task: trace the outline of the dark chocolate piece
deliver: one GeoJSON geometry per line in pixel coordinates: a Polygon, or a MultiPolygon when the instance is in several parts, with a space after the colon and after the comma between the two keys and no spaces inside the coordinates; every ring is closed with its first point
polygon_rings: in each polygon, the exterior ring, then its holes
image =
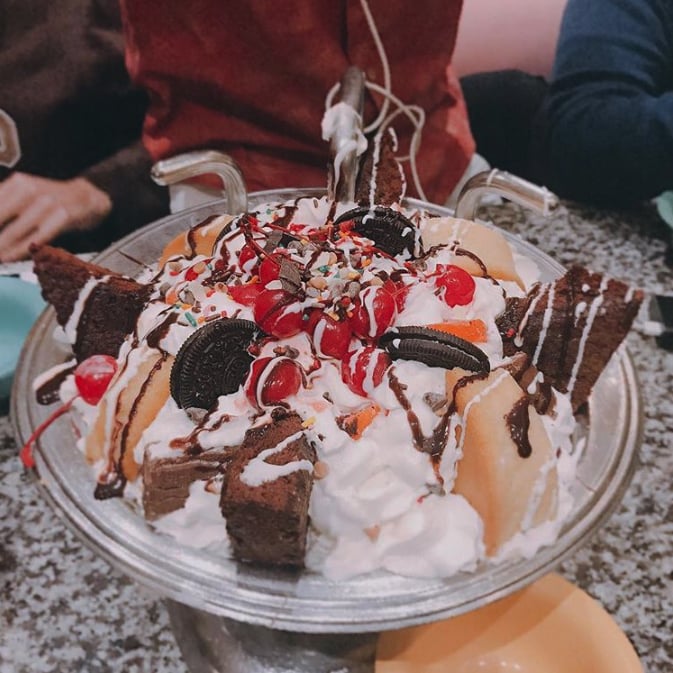
{"type": "Polygon", "coordinates": [[[388,206],[396,203],[400,203],[405,193],[406,183],[402,167],[394,155],[397,149],[397,140],[392,127],[387,127],[376,135],[368,144],[368,148],[361,163],[361,167],[357,178],[355,200],[358,204],[369,207],[376,205],[388,206]]]}
{"type": "Polygon", "coordinates": [[[535,285],[525,298],[508,298],[505,311],[496,319],[503,341],[503,351],[508,357],[520,350],[530,355],[534,365],[557,390],[570,393],[573,408],[576,412],[587,400],[592,388],[614,352],[627,334],[643,300],[643,292],[629,288],[627,284],[575,265],[563,277],[552,283],[535,285]]]}
{"type": "Polygon", "coordinates": [[[107,471],[100,482],[98,481],[94,490],[94,498],[97,500],[104,500],[118,497],[122,497],[127,481],[126,477],[119,471],[115,468],[107,471]]]}
{"type": "Polygon", "coordinates": [[[451,334],[430,328],[409,326],[395,328],[383,334],[379,342],[380,347],[384,349],[395,359],[404,359],[420,361],[429,366],[442,367],[448,369],[459,367],[466,370],[481,373],[488,372],[490,368],[488,356],[473,344],[451,334]]]}
{"type": "Polygon", "coordinates": [[[45,300],[55,308],[57,322],[62,326],[67,325],[86,282],[93,278],[99,281],[89,294],[84,304],[78,321],[73,351],[78,362],[96,354],[105,354],[116,357],[125,338],[133,333],[139,316],[151,292],[151,286],[144,285],[106,268],[87,262],[64,250],[47,245],[31,247],[35,271],[45,300]]]}
{"type": "MultiPolygon", "coordinates": [[[[302,432],[301,419],[295,414],[275,415],[273,422],[249,430],[241,447],[234,455],[225,472],[221,495],[221,505],[234,555],[237,560],[283,566],[303,567],[309,519],[308,508],[313,482],[313,471],[301,469],[254,486],[242,481],[241,476],[246,466],[264,450],[277,447],[289,438],[302,432]]],[[[265,458],[265,462],[275,466],[302,460],[316,461],[315,449],[302,433],[297,438],[265,458]]]]}
{"type": "Polygon", "coordinates": [[[209,410],[214,406],[219,396],[235,392],[245,380],[248,374],[253,358],[248,351],[249,346],[263,334],[256,324],[246,320],[226,318],[208,323],[193,333],[182,345],[177,355],[171,371],[170,384],[171,395],[181,408],[197,408],[209,410]]]}
{"type": "Polygon", "coordinates": [[[183,507],[188,497],[191,484],[198,480],[205,481],[218,475],[236,448],[208,450],[195,456],[187,455],[152,459],[146,453],[142,468],[143,490],[143,505],[145,517],[150,521],[183,507]]]}

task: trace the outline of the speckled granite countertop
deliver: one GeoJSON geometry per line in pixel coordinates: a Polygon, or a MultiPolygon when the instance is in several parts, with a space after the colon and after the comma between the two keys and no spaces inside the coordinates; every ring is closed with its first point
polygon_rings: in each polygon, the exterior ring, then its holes
{"type": "MultiPolygon", "coordinates": [[[[167,615],[160,599],[124,577],[83,546],[45,502],[31,477],[22,471],[8,418],[0,415],[0,673],[111,673],[123,670],[127,673],[184,673],[186,669],[169,626],[167,615]]],[[[673,672],[673,418],[673,354],[658,350],[653,339],[634,332],[627,341],[643,387],[645,420],[640,465],[620,507],[593,540],[560,568],[563,575],[599,600],[631,639],[648,673],[673,672]]],[[[673,273],[664,265],[664,228],[650,209],[629,213],[609,213],[567,206],[548,220],[525,213],[513,205],[489,207],[484,214],[505,229],[518,233],[566,265],[574,261],[627,280],[651,293],[673,294],[673,273]]]]}

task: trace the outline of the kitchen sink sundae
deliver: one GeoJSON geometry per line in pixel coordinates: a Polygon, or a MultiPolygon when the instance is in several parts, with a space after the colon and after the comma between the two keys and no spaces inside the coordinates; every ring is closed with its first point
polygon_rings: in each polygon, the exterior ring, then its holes
{"type": "Polygon", "coordinates": [[[238,561],[310,568],[337,579],[380,569],[406,575],[442,577],[515,554],[529,554],[555,539],[572,505],[570,492],[579,452],[573,444],[574,413],[584,405],[599,374],[630,327],[642,297],[622,283],[575,267],[556,282],[540,283],[533,262],[514,252],[502,234],[486,224],[438,216],[401,205],[401,195],[362,187],[353,204],[308,197],[260,206],[244,214],[210,217],[169,243],[157,263],[134,281],[45,245],[33,251],[37,276],[72,346],[79,375],[68,374],[59,394],[71,403],[84,454],[97,473],[96,496],[134,498],[154,528],[192,546],[224,548],[238,561]],[[79,368],[104,355],[101,391],[79,368]]]}

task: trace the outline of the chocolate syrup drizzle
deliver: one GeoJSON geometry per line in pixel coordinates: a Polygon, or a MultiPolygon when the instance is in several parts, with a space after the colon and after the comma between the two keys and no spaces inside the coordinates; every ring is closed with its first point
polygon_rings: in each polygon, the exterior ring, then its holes
{"type": "MultiPolygon", "coordinates": [[[[504,417],[510,435],[517,448],[518,455],[522,458],[528,458],[532,453],[532,447],[529,437],[529,428],[530,424],[529,407],[531,403],[531,396],[524,394],[513,406],[512,408],[504,417]]],[[[479,373],[461,378],[454,387],[451,409],[455,409],[456,405],[455,401],[457,392],[461,389],[473,382],[487,378],[489,374],[479,373]]]]}
{"type": "MultiPolygon", "coordinates": [[[[128,433],[133,424],[133,420],[136,416],[138,407],[154,377],[164,364],[168,356],[165,352],[162,356],[154,365],[148,376],[143,383],[138,394],[132,403],[127,421],[123,426],[119,444],[120,449],[118,458],[110,456],[107,467],[101,475],[94,493],[96,499],[104,499],[122,496],[127,480],[124,474],[122,464],[128,448],[128,433]]],[[[119,405],[119,397],[116,404],[119,405]]]]}
{"type": "MultiPolygon", "coordinates": [[[[208,422],[212,414],[208,413],[194,429],[190,434],[185,437],[175,438],[169,442],[170,449],[180,450],[187,455],[196,456],[203,452],[204,450],[200,443],[199,438],[200,434],[205,430],[208,422]]],[[[225,413],[215,420],[213,424],[207,428],[210,431],[217,431],[226,423],[230,421],[230,416],[225,413]]]]}
{"type": "Polygon", "coordinates": [[[126,477],[120,471],[106,472],[102,476],[106,481],[98,481],[94,491],[94,498],[97,500],[104,500],[116,497],[122,497],[127,481],[126,477]]]}
{"type": "Polygon", "coordinates": [[[390,388],[395,395],[401,406],[406,412],[408,422],[411,430],[414,447],[420,452],[430,454],[437,478],[442,484],[444,480],[438,472],[441,458],[449,438],[449,421],[454,409],[451,405],[441,417],[439,422],[434,428],[431,436],[424,435],[421,428],[420,422],[404,392],[407,387],[399,381],[392,367],[388,370],[388,379],[390,388]]]}
{"type": "Polygon", "coordinates": [[[35,392],[37,403],[43,405],[49,405],[60,401],[59,389],[64,380],[74,371],[76,366],[74,363],[72,366],[61,370],[57,372],[47,380],[43,382],[35,392]]]}
{"type": "Polygon", "coordinates": [[[187,241],[190,252],[187,258],[191,259],[195,257],[198,243],[197,236],[200,230],[206,227],[216,219],[217,219],[218,215],[211,215],[199,223],[189,229],[187,233],[187,241]]]}
{"type": "MultiPolygon", "coordinates": [[[[441,460],[449,439],[452,416],[455,412],[455,395],[458,390],[473,381],[487,377],[486,372],[463,377],[454,388],[453,397],[428,437],[424,434],[418,417],[405,393],[406,387],[395,375],[394,366],[387,373],[390,388],[401,406],[405,410],[415,450],[428,454],[441,491],[445,481],[439,471],[441,460]]],[[[236,266],[232,265],[225,241],[242,234],[254,248],[264,240],[254,237],[264,233],[258,225],[255,213],[248,213],[232,221],[218,234],[214,246],[214,269],[204,285],[224,281],[236,274],[236,266]]],[[[120,457],[111,461],[96,487],[95,498],[102,499],[122,495],[126,482],[121,468],[127,446],[127,434],[137,411],[138,401],[142,399],[155,374],[168,356],[162,352],[162,358],[153,368],[131,408],[128,421],[122,432],[120,457]]],[[[532,450],[528,436],[529,423],[528,396],[523,396],[505,417],[509,430],[521,458],[531,456],[532,450]]],[[[198,455],[204,450],[200,443],[200,435],[205,431],[217,430],[230,420],[228,414],[212,419],[210,413],[199,419],[189,436],[172,439],[169,446],[188,455],[198,455]]],[[[146,336],[146,343],[152,348],[160,350],[159,344],[178,317],[178,313],[169,313],[165,319],[146,336]]],[[[323,251],[334,252],[342,261],[347,253],[331,244],[327,241],[319,240],[312,241],[316,248],[303,272],[308,272],[323,251]]],[[[452,250],[455,255],[469,257],[479,268],[483,277],[498,285],[498,281],[491,276],[482,260],[470,251],[459,247],[456,242],[452,250]]],[[[272,222],[275,234],[287,228],[296,213],[298,202],[293,206],[287,206],[284,214],[272,222]]],[[[196,255],[198,230],[213,222],[214,215],[191,229],[187,235],[191,258],[196,255]]],[[[399,281],[405,273],[415,274],[414,263],[408,263],[405,269],[398,269],[389,275],[393,281],[399,281]]],[[[264,251],[269,255],[277,236],[267,237],[264,251]]],[[[329,227],[335,213],[336,204],[333,204],[325,224],[329,227]]],[[[299,240],[304,238],[285,231],[284,236],[299,240]]],[[[432,249],[426,254],[421,253],[420,262],[432,253],[432,249]]],[[[314,361],[319,365],[319,360],[313,348],[314,361]]],[[[383,270],[380,275],[383,280],[389,277],[383,270]]],[[[390,256],[375,248],[380,255],[390,256]]],[[[287,304],[295,299],[288,297],[287,304]]]]}
{"type": "Polygon", "coordinates": [[[146,337],[146,342],[149,347],[159,350],[161,350],[159,344],[167,335],[170,329],[171,325],[178,321],[179,313],[171,312],[167,314],[166,319],[156,327],[149,332],[146,337]]]}
{"type": "Polygon", "coordinates": [[[456,256],[465,256],[472,260],[479,268],[482,273],[482,276],[501,289],[504,298],[507,294],[498,281],[494,277],[490,275],[486,266],[482,260],[474,253],[466,249],[457,246],[452,250],[456,256]]]}
{"type": "MultiPolygon", "coordinates": [[[[177,320],[178,314],[171,312],[165,312],[166,317],[159,325],[150,331],[146,338],[147,345],[161,352],[161,357],[153,367],[149,375],[142,385],[140,390],[133,403],[129,412],[129,417],[122,430],[122,435],[120,439],[120,455],[116,458],[110,456],[107,467],[101,474],[94,492],[94,497],[100,500],[122,496],[127,482],[122,468],[122,464],[127,448],[128,431],[137,412],[137,407],[155,375],[163,365],[169,355],[159,347],[159,343],[167,334],[172,324],[177,320]]],[[[133,348],[137,347],[139,342],[137,331],[133,332],[133,348]]],[[[119,405],[119,397],[116,404],[119,405]]],[[[117,408],[115,415],[119,412],[117,408]]],[[[124,362],[124,367],[128,364],[124,362]]]]}
{"type": "Polygon", "coordinates": [[[531,456],[532,452],[532,447],[529,437],[530,418],[529,413],[529,402],[528,398],[525,394],[514,404],[510,412],[505,415],[505,419],[511,437],[517,447],[518,455],[522,458],[527,458],[531,456]]]}

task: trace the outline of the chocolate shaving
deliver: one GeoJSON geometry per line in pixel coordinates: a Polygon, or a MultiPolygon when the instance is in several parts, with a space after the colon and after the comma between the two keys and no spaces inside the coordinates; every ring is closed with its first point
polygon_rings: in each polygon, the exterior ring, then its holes
{"type": "Polygon", "coordinates": [[[423,400],[432,410],[435,414],[442,415],[446,410],[448,402],[446,395],[428,392],[423,395],[423,400]]]}
{"type": "Polygon", "coordinates": [[[357,433],[358,426],[357,417],[353,414],[346,414],[336,418],[336,423],[339,428],[353,438],[357,433]]]}
{"type": "Polygon", "coordinates": [[[283,237],[283,231],[272,231],[268,236],[266,242],[264,246],[264,251],[268,253],[273,253],[279,246],[283,237]]]}
{"type": "Polygon", "coordinates": [[[119,471],[115,471],[106,473],[106,481],[101,481],[97,483],[94,492],[94,498],[97,500],[104,500],[122,496],[127,482],[126,477],[119,471]]]}
{"type": "Polygon", "coordinates": [[[294,295],[300,294],[303,286],[301,274],[296,264],[289,260],[285,259],[281,259],[280,264],[280,268],[279,279],[281,283],[282,289],[294,295]]]}

